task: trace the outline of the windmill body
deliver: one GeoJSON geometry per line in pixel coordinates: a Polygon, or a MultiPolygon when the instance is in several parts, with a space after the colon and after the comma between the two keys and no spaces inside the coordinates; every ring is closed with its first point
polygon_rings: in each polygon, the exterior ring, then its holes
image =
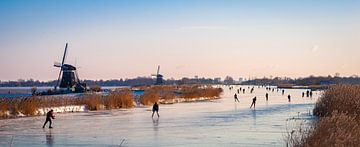
{"type": "Polygon", "coordinates": [[[86,91],[86,87],[85,83],[81,83],[78,76],[77,71],[75,66],[69,64],[65,64],[66,57],[68,44],[66,44],[63,58],[62,63],[55,63],[54,66],[60,68],[59,76],[58,79],[57,84],[55,87],[55,89],[59,88],[62,90],[64,90],[74,92],[84,92],[86,91]]]}
{"type": "Polygon", "coordinates": [[[155,85],[162,85],[163,83],[163,75],[160,74],[160,64],[158,67],[157,74],[153,74],[152,76],[156,77],[155,85]]]}

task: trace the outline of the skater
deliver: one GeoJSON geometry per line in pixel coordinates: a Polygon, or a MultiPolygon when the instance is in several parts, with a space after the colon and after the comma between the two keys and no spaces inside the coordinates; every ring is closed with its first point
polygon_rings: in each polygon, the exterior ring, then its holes
{"type": "Polygon", "coordinates": [[[302,93],[302,97],[304,97],[305,93],[303,91],[302,93]]]}
{"type": "Polygon", "coordinates": [[[243,89],[243,94],[245,94],[245,89],[243,89]]]}
{"type": "Polygon", "coordinates": [[[307,89],[306,96],[307,97],[309,97],[309,91],[307,89]]]}
{"type": "Polygon", "coordinates": [[[255,96],[252,100],[252,103],[250,107],[251,110],[252,106],[254,106],[254,110],[255,110],[256,98],[255,96]]]}
{"type": "Polygon", "coordinates": [[[240,92],[240,90],[238,88],[237,91],[238,95],[240,92]]]}
{"type": "Polygon", "coordinates": [[[240,102],[238,98],[236,93],[235,92],[234,98],[235,102],[240,102]]]}
{"type": "Polygon", "coordinates": [[[314,92],[310,91],[310,98],[312,98],[313,93],[314,92]]]}
{"type": "Polygon", "coordinates": [[[265,98],[266,96],[266,101],[268,101],[268,93],[266,93],[265,98]]]}
{"type": "Polygon", "coordinates": [[[283,88],[282,93],[282,95],[284,95],[284,91],[285,92],[283,88]]]}
{"type": "Polygon", "coordinates": [[[292,101],[291,100],[291,95],[289,93],[288,98],[288,102],[292,101]]]}
{"type": "Polygon", "coordinates": [[[49,127],[51,130],[52,126],[52,120],[50,119],[55,119],[55,115],[53,114],[53,110],[52,109],[48,112],[47,112],[46,116],[46,120],[42,128],[45,128],[45,126],[47,123],[48,121],[49,123],[49,127]]]}
{"type": "Polygon", "coordinates": [[[155,112],[156,112],[158,117],[159,117],[159,112],[158,114],[159,108],[159,107],[157,103],[158,102],[155,102],[152,109],[153,113],[152,112],[152,117],[153,117],[155,112]]]}

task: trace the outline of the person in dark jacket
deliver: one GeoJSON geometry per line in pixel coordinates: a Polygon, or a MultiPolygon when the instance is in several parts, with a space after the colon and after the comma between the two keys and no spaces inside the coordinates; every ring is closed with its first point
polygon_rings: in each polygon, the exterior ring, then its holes
{"type": "Polygon", "coordinates": [[[266,97],[266,101],[268,101],[268,93],[266,93],[265,96],[266,97]]]}
{"type": "Polygon", "coordinates": [[[235,92],[234,97],[235,102],[240,102],[238,98],[236,93],[235,92]]]}
{"type": "Polygon", "coordinates": [[[46,120],[42,128],[45,128],[45,126],[47,123],[48,121],[49,123],[49,128],[52,128],[52,120],[50,119],[55,119],[55,115],[53,114],[53,110],[52,109],[48,112],[47,112],[46,116],[46,120]]]}
{"type": "Polygon", "coordinates": [[[157,102],[155,102],[152,109],[153,113],[152,112],[152,117],[153,117],[155,112],[156,112],[158,117],[159,117],[159,112],[158,114],[159,108],[159,104],[158,106],[157,102]]]}
{"type": "Polygon", "coordinates": [[[288,98],[288,102],[292,101],[291,100],[291,95],[289,93],[288,98]]]}
{"type": "Polygon", "coordinates": [[[255,96],[252,100],[252,105],[251,103],[250,109],[251,109],[253,105],[255,110],[256,98],[255,96]]]}

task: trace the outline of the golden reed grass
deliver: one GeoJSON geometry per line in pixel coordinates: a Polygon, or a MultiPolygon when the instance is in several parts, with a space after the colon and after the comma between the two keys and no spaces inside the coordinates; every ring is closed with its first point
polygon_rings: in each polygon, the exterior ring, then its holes
{"type": "Polygon", "coordinates": [[[314,146],[318,147],[339,146],[359,146],[360,144],[360,87],[359,85],[336,85],[330,87],[319,99],[315,106],[314,110],[314,114],[320,118],[312,124],[309,129],[306,129],[306,131],[299,129],[300,133],[297,137],[288,137],[293,139],[287,139],[288,145],[293,146],[301,146],[310,147],[314,146]]]}
{"type": "MultiPolygon", "coordinates": [[[[130,108],[134,107],[134,102],[132,92],[130,89],[116,89],[118,90],[112,91],[107,95],[103,95],[94,93],[87,93],[82,96],[78,97],[58,96],[35,96],[26,98],[22,98],[0,99],[0,118],[5,118],[14,117],[21,113],[27,116],[37,115],[36,113],[39,108],[51,107],[55,107],[75,105],[85,105],[88,110],[114,109],[123,108],[130,108]]],[[[171,100],[177,98],[184,98],[188,99],[204,97],[210,98],[219,97],[222,92],[222,88],[213,88],[212,86],[200,85],[163,85],[161,86],[148,86],[136,87],[139,89],[145,90],[143,94],[140,97],[140,103],[144,105],[151,105],[155,102],[159,102],[159,99],[171,100]]]]}
{"type": "Polygon", "coordinates": [[[36,115],[38,109],[48,107],[57,107],[75,105],[85,105],[88,110],[100,110],[104,108],[109,109],[126,108],[130,108],[134,106],[134,103],[132,93],[130,89],[125,89],[121,90],[117,90],[108,94],[110,95],[105,96],[98,94],[93,93],[89,93],[79,97],[54,96],[37,96],[22,98],[7,98],[0,99],[0,118],[7,118],[14,117],[21,113],[26,116],[31,116],[36,115]]]}
{"type": "Polygon", "coordinates": [[[144,105],[151,105],[157,102],[161,99],[170,100],[177,98],[193,99],[200,98],[213,98],[220,97],[220,96],[223,91],[221,88],[215,88],[210,85],[165,85],[163,86],[146,86],[138,87],[136,88],[144,90],[144,95],[143,93],[140,97],[140,103],[144,105]]]}

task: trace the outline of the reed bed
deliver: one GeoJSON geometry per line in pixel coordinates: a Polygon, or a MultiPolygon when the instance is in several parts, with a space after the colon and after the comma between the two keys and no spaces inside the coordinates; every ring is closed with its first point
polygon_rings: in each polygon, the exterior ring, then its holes
{"type": "Polygon", "coordinates": [[[104,100],[104,104],[107,109],[111,109],[126,108],[130,108],[134,106],[133,95],[132,96],[132,91],[128,89],[124,89],[122,90],[118,90],[111,92],[110,93],[104,100]]]}
{"type": "Polygon", "coordinates": [[[313,122],[309,129],[305,131],[301,127],[297,129],[298,135],[296,136],[292,133],[288,135],[290,139],[287,140],[288,145],[293,146],[304,146],[308,147],[313,146],[358,146],[360,143],[360,86],[358,85],[336,85],[329,88],[319,99],[315,106],[314,110],[314,114],[320,118],[317,121],[313,122]]]}
{"type": "Polygon", "coordinates": [[[154,104],[154,103],[159,101],[160,95],[160,90],[157,90],[157,88],[153,89],[151,89],[145,90],[143,94],[140,97],[140,103],[143,105],[150,105],[154,104]]]}
{"type": "Polygon", "coordinates": [[[41,108],[47,108],[67,106],[75,105],[79,106],[80,105],[84,105],[89,111],[107,109],[131,108],[135,105],[134,104],[133,98],[131,90],[127,89],[123,89],[121,90],[117,90],[109,93],[109,95],[104,96],[99,94],[89,93],[79,97],[52,96],[37,96],[22,98],[0,99],[0,118],[6,118],[15,117],[21,114],[27,116],[31,116],[38,115],[37,111],[41,108]]]}
{"type": "MultiPolygon", "coordinates": [[[[30,116],[39,115],[38,110],[44,108],[50,108],[72,106],[85,106],[85,108],[91,111],[95,111],[99,110],[108,109],[130,108],[134,107],[134,97],[130,89],[117,89],[113,91],[110,91],[108,95],[98,94],[94,92],[90,92],[83,95],[79,97],[69,96],[35,96],[23,98],[0,99],[0,118],[6,118],[20,116],[30,116]]],[[[174,100],[178,98],[190,99],[195,100],[199,98],[215,98],[219,97],[222,92],[222,88],[213,88],[212,86],[200,85],[165,85],[161,86],[147,86],[137,87],[135,88],[144,90],[144,93],[141,95],[139,100],[142,105],[151,105],[160,100],[165,101],[164,103],[174,103],[174,100]]],[[[96,88],[93,90],[96,91],[96,88]]]]}
{"type": "Polygon", "coordinates": [[[146,86],[138,87],[136,88],[144,90],[144,94],[140,96],[140,103],[144,105],[151,105],[158,101],[162,99],[166,101],[171,101],[177,98],[191,99],[208,98],[216,98],[220,97],[220,96],[223,91],[221,88],[215,88],[210,85],[167,85],[165,86],[146,86]]]}

